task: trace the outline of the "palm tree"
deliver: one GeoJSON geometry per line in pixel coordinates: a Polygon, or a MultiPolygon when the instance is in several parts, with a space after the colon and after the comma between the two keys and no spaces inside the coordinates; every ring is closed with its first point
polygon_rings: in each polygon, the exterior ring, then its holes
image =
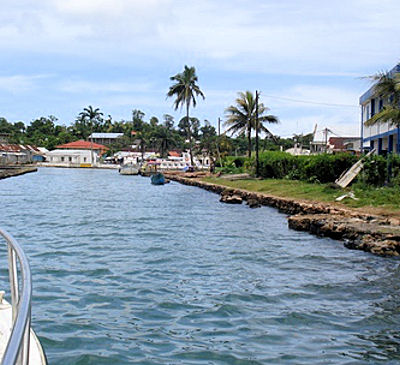
{"type": "Polygon", "coordinates": [[[397,127],[397,148],[398,154],[400,149],[400,73],[382,72],[370,77],[371,79],[377,82],[375,86],[375,94],[388,101],[385,104],[382,109],[365,123],[366,126],[370,126],[379,123],[384,123],[386,122],[393,126],[397,127]]]}
{"type": "MultiPolygon", "coordinates": [[[[191,103],[195,107],[197,103],[195,97],[200,95],[203,99],[206,99],[204,95],[197,84],[198,78],[196,72],[195,67],[189,67],[185,64],[183,73],[179,73],[169,79],[175,83],[170,87],[166,97],[171,97],[175,96],[174,107],[176,111],[180,107],[186,106],[186,120],[190,120],[189,115],[189,111],[191,103]]],[[[191,163],[193,166],[192,143],[192,133],[189,127],[187,131],[189,140],[189,148],[191,163]]]]}
{"type": "Polygon", "coordinates": [[[93,164],[94,159],[93,158],[93,122],[99,119],[100,119],[103,114],[100,110],[99,108],[94,109],[90,104],[88,107],[83,109],[83,111],[79,115],[82,120],[89,120],[90,124],[91,136],[91,163],[93,164]]]}
{"type": "Polygon", "coordinates": [[[247,91],[245,92],[239,92],[236,101],[236,106],[231,105],[224,111],[227,116],[227,119],[223,125],[228,126],[227,132],[231,132],[232,135],[238,132],[241,135],[246,135],[248,140],[248,157],[251,157],[251,152],[252,148],[251,143],[251,132],[257,128],[259,132],[263,132],[274,138],[273,134],[269,130],[263,123],[265,122],[272,123],[278,123],[279,121],[277,117],[272,115],[264,115],[270,108],[265,107],[263,103],[258,103],[258,124],[256,118],[256,100],[252,92],[247,91]]]}

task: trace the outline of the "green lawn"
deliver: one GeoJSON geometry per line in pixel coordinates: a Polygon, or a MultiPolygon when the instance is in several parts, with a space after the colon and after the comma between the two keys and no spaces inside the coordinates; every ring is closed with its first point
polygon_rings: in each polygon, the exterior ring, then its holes
{"type": "Polygon", "coordinates": [[[351,207],[366,207],[381,208],[389,213],[392,212],[400,213],[400,188],[385,187],[379,188],[355,186],[344,190],[335,188],[328,184],[317,184],[294,180],[275,179],[257,180],[248,180],[230,181],[218,178],[204,178],[203,181],[214,183],[235,188],[264,193],[276,196],[314,201],[327,202],[335,202],[336,198],[352,190],[359,200],[347,199],[343,200],[342,204],[351,207]]]}

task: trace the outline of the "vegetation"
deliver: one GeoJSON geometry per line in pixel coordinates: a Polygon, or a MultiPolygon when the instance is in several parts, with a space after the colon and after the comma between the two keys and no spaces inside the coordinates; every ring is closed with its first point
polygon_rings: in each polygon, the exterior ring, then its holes
{"type": "Polygon", "coordinates": [[[257,126],[256,113],[256,99],[250,91],[246,91],[245,93],[239,91],[236,101],[236,106],[230,105],[225,111],[227,118],[225,125],[228,126],[227,133],[231,132],[232,134],[239,133],[239,136],[247,135],[248,144],[248,157],[251,157],[252,145],[251,132],[256,129],[260,132],[264,132],[268,136],[273,138],[273,135],[263,123],[278,123],[278,118],[272,115],[264,115],[269,109],[262,103],[258,103],[258,124],[257,126]]]}
{"type": "Polygon", "coordinates": [[[174,104],[175,110],[184,105],[186,106],[186,118],[182,122],[182,129],[186,131],[189,142],[189,146],[191,165],[193,165],[193,155],[192,150],[193,148],[192,139],[194,124],[197,121],[189,117],[189,113],[190,105],[196,106],[196,96],[201,96],[204,100],[205,96],[197,84],[198,78],[194,67],[189,67],[185,65],[183,72],[169,78],[170,80],[175,82],[170,88],[167,94],[167,97],[176,97],[174,104]]]}
{"type": "MultiPolygon", "coordinates": [[[[218,178],[205,178],[202,180],[230,187],[269,194],[274,196],[313,201],[327,202],[334,203],[336,198],[346,193],[347,190],[337,189],[330,184],[319,184],[293,180],[281,179],[251,180],[227,181],[229,180],[218,178]]],[[[378,188],[357,183],[351,188],[359,200],[345,199],[340,203],[347,206],[356,208],[367,207],[377,208],[391,213],[400,210],[400,186],[378,188]]]]}

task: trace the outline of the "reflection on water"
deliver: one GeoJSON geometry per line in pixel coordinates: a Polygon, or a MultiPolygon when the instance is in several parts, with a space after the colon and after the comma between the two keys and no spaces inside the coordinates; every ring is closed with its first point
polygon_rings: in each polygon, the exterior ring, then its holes
{"type": "Polygon", "coordinates": [[[153,186],[148,179],[137,176],[121,176],[115,171],[43,168],[36,173],[0,181],[1,226],[11,232],[23,245],[31,263],[34,285],[33,324],[46,350],[50,364],[337,364],[396,363],[399,358],[399,268],[397,259],[376,257],[362,252],[347,250],[338,242],[288,230],[285,216],[265,207],[254,210],[247,207],[219,204],[217,195],[195,188],[172,183],[164,186],[153,186]]]}

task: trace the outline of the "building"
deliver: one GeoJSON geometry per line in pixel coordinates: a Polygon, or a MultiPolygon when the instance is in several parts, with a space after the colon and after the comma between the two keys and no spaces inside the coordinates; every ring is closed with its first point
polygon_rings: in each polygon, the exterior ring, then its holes
{"type": "Polygon", "coordinates": [[[99,159],[99,155],[95,152],[93,154],[93,161],[92,158],[92,154],[90,150],[60,149],[56,149],[46,153],[46,163],[53,166],[72,167],[89,167],[93,166],[97,164],[99,159]]]}
{"type": "MultiPolygon", "coordinates": [[[[361,117],[361,149],[364,150],[376,149],[376,153],[382,155],[389,153],[400,153],[400,133],[399,128],[395,127],[389,123],[378,123],[369,127],[365,126],[365,122],[372,118],[377,113],[381,111],[388,101],[375,93],[375,86],[373,86],[360,97],[361,117]]],[[[399,73],[400,71],[400,64],[397,64],[390,72],[390,74],[399,73]]]]}
{"type": "Polygon", "coordinates": [[[106,152],[109,148],[101,144],[99,144],[89,141],[81,140],[80,140],[72,142],[61,145],[56,146],[57,149],[61,149],[82,150],[92,150],[101,156],[102,155],[106,152]]]}
{"type": "Polygon", "coordinates": [[[93,142],[96,143],[106,145],[110,145],[114,143],[125,134],[121,133],[92,133],[88,138],[88,140],[93,142]]]}
{"type": "Polygon", "coordinates": [[[42,154],[40,150],[37,147],[30,145],[14,144],[6,143],[0,143],[0,165],[10,165],[31,163],[35,161],[37,156],[41,156],[42,154]]]}
{"type": "Polygon", "coordinates": [[[78,140],[78,141],[56,146],[57,149],[46,153],[46,163],[57,166],[70,167],[89,167],[98,165],[100,157],[109,149],[103,145],[82,140],[78,140]]]}

